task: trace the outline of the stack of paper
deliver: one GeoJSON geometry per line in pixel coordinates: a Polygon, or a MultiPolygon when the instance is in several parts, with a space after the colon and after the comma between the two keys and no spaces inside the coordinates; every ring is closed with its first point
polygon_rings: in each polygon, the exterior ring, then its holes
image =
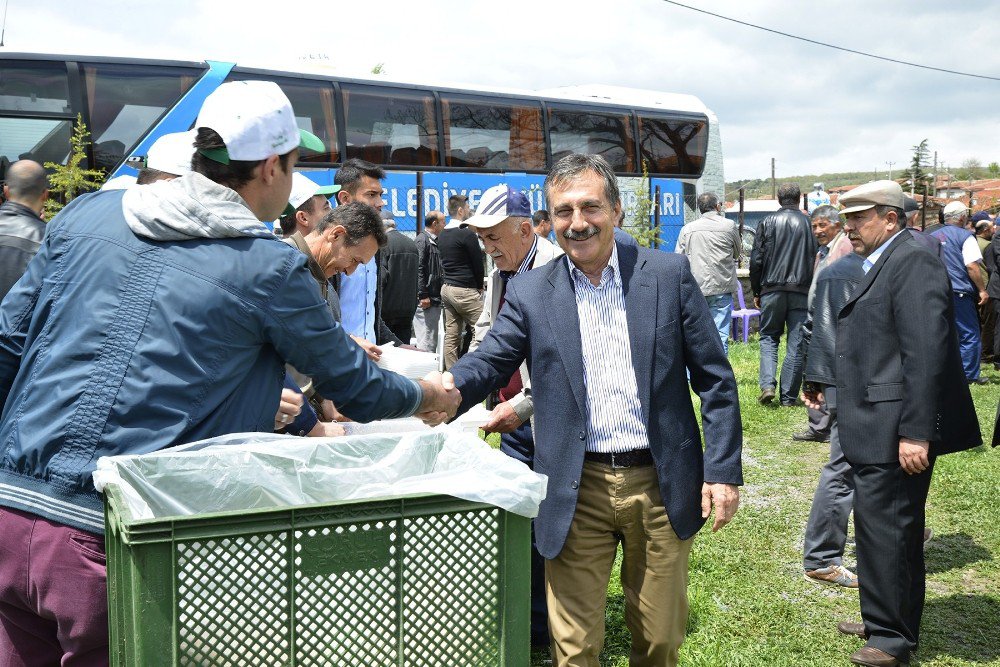
{"type": "Polygon", "coordinates": [[[411,379],[422,379],[428,374],[438,370],[439,366],[438,355],[434,353],[400,348],[391,343],[380,346],[382,353],[377,363],[379,367],[399,374],[411,379]]]}

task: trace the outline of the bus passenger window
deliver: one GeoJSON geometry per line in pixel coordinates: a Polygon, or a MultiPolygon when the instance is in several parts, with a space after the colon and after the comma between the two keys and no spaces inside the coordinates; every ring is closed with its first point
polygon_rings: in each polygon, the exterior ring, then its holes
{"type": "Polygon", "coordinates": [[[433,96],[429,93],[378,89],[371,86],[346,85],[342,86],[346,129],[346,159],[359,158],[380,165],[413,166],[437,166],[438,162],[436,120],[433,96]]]}
{"type": "Polygon", "coordinates": [[[93,142],[95,167],[104,169],[110,173],[124,157],[193,84],[202,73],[201,69],[187,67],[85,63],[82,67],[84,78],[85,96],[89,112],[91,138],[93,142]]]}
{"type": "Polygon", "coordinates": [[[652,118],[639,115],[639,132],[641,156],[647,163],[649,173],[699,177],[703,171],[708,140],[708,126],[706,122],[699,120],[652,118]]]}
{"type": "Polygon", "coordinates": [[[299,163],[335,163],[340,161],[339,145],[337,139],[334,107],[334,90],[332,84],[326,81],[301,79],[281,78],[234,70],[226,81],[243,80],[263,80],[276,82],[288,98],[294,111],[298,127],[315,135],[321,140],[326,148],[324,152],[316,152],[306,148],[300,149],[299,163]]]}
{"type": "Polygon", "coordinates": [[[462,167],[492,170],[545,170],[545,148],[540,105],[528,103],[515,106],[442,96],[442,109],[445,138],[445,165],[449,167],[462,167]]]}
{"type": "Polygon", "coordinates": [[[0,64],[0,171],[5,171],[5,166],[20,159],[31,159],[43,164],[47,162],[65,163],[69,153],[69,141],[75,116],[69,103],[67,70],[64,62],[41,62],[4,60],[0,64]]]}
{"type": "Polygon", "coordinates": [[[615,171],[633,173],[637,171],[630,113],[612,114],[553,109],[550,113],[550,139],[552,147],[552,158],[554,162],[571,153],[595,154],[603,156],[615,171]]]}

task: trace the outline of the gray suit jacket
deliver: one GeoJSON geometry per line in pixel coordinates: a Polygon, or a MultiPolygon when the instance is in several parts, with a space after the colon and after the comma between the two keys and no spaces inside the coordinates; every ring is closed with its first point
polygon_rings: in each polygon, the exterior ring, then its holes
{"type": "MultiPolygon", "coordinates": [[[[700,493],[703,482],[742,484],[742,432],[736,383],[706,303],[683,256],[617,243],[634,371],[664,505],[675,532],[683,539],[693,536],[703,524],[700,493]],[[704,452],[686,375],[690,371],[690,385],[699,396],[706,443],[704,452]]],[[[513,278],[508,285],[504,305],[479,349],[464,356],[452,369],[463,398],[460,413],[468,409],[502,386],[525,359],[531,374],[535,412],[533,420],[535,440],[534,470],[549,477],[548,490],[535,524],[539,553],[553,559],[562,549],[574,515],[584,459],[584,445],[588,427],[581,338],[573,283],[565,259],[559,259],[513,278]]]]}

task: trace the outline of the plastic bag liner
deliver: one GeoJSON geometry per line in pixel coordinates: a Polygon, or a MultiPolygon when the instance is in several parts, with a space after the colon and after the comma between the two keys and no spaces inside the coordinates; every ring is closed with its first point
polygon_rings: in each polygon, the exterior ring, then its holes
{"type": "Polygon", "coordinates": [[[535,517],[546,492],[547,477],[532,472],[526,465],[495,450],[478,438],[446,426],[430,430],[320,438],[311,438],[263,433],[231,434],[145,455],[101,457],[92,478],[99,493],[109,484],[118,485],[133,519],[151,519],[363,499],[373,499],[421,493],[443,494],[494,505],[525,517],[535,517]]]}

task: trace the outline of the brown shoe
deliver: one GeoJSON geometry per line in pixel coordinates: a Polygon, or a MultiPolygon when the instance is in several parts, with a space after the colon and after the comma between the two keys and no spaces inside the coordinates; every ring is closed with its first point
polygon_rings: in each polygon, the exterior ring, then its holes
{"type": "Polygon", "coordinates": [[[762,390],[760,395],[758,399],[759,403],[764,404],[770,404],[774,399],[776,394],[774,388],[768,388],[762,390]]]}
{"type": "Polygon", "coordinates": [[[850,657],[852,663],[869,667],[892,667],[905,664],[900,661],[895,657],[879,649],[866,645],[853,653],[850,657]]]}
{"type": "Polygon", "coordinates": [[[867,639],[864,623],[844,621],[837,624],[837,629],[841,634],[856,636],[862,639],[867,639]]]}

